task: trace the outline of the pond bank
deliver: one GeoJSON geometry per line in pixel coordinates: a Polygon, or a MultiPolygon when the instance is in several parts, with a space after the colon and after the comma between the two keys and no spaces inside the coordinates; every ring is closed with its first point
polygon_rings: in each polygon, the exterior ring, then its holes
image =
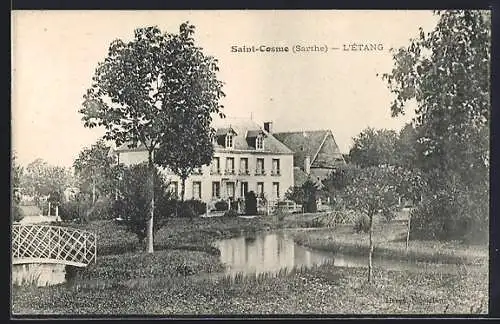
{"type": "MultiPolygon", "coordinates": [[[[378,228],[374,233],[374,257],[382,257],[397,260],[413,262],[444,263],[474,265],[481,265],[488,264],[489,260],[488,250],[488,246],[468,245],[457,242],[421,241],[410,240],[408,249],[406,249],[406,243],[404,239],[404,229],[398,224],[389,224],[378,228]]],[[[367,256],[369,251],[369,236],[365,233],[356,233],[348,226],[340,226],[335,229],[325,229],[305,232],[295,231],[289,234],[297,244],[314,249],[328,252],[355,255],[363,255],[367,256]]]]}
{"type": "MultiPolygon", "coordinates": [[[[32,287],[14,287],[12,310],[16,314],[85,314],[92,315],[115,314],[155,314],[159,315],[196,314],[354,314],[399,313],[407,314],[464,313],[487,312],[488,267],[465,267],[455,273],[444,274],[439,272],[417,273],[406,271],[391,271],[375,268],[375,283],[371,285],[366,284],[367,269],[334,267],[331,263],[315,267],[306,271],[297,271],[292,274],[235,280],[221,276],[219,280],[205,279],[208,274],[222,272],[217,250],[211,246],[215,240],[237,237],[245,233],[265,232],[296,226],[297,222],[274,222],[266,218],[246,219],[219,218],[215,219],[176,219],[155,234],[155,254],[149,255],[144,253],[135,236],[113,222],[108,221],[86,224],[85,228],[95,231],[98,236],[98,257],[96,266],[88,268],[80,275],[83,283],[40,288],[32,287]]],[[[336,242],[356,242],[364,245],[365,235],[352,234],[352,228],[339,228],[332,230],[287,230],[288,234],[309,244],[336,242]]],[[[394,242],[400,246],[404,246],[404,242],[394,242]]],[[[423,245],[427,250],[432,247],[423,245]]]]}

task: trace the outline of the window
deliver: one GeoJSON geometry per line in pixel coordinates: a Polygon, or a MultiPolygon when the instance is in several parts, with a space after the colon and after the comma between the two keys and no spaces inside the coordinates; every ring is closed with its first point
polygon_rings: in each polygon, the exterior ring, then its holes
{"type": "Polygon", "coordinates": [[[193,182],[193,199],[200,199],[201,201],[201,182],[193,182]]]}
{"type": "Polygon", "coordinates": [[[234,174],[234,169],[235,165],[234,162],[234,158],[230,157],[226,158],[226,173],[229,174],[234,174]]]}
{"type": "Polygon", "coordinates": [[[240,195],[241,197],[245,197],[248,192],[248,182],[241,182],[241,188],[240,195]]]}
{"type": "Polygon", "coordinates": [[[256,149],[258,150],[262,150],[264,146],[263,140],[263,136],[261,135],[260,135],[256,137],[256,149]]]}
{"type": "Polygon", "coordinates": [[[280,198],[279,187],[279,182],[273,182],[273,194],[274,198],[278,199],[280,198]]]}
{"type": "Polygon", "coordinates": [[[257,162],[256,173],[258,175],[263,175],[264,173],[264,159],[262,158],[257,158],[257,162]]]}
{"type": "Polygon", "coordinates": [[[212,185],[212,197],[215,198],[220,198],[220,182],[213,182],[212,185]]]}
{"type": "Polygon", "coordinates": [[[226,134],[225,143],[225,147],[228,148],[233,148],[233,135],[228,134],[227,136],[226,134]]]}
{"type": "Polygon", "coordinates": [[[262,182],[258,182],[257,185],[257,195],[259,196],[263,196],[264,194],[264,183],[262,182]]]}
{"type": "Polygon", "coordinates": [[[273,175],[280,175],[280,160],[278,159],[273,159],[272,162],[272,171],[273,175]]]}
{"type": "Polygon", "coordinates": [[[240,161],[240,174],[248,174],[248,158],[241,158],[240,161]]]}
{"type": "Polygon", "coordinates": [[[177,197],[178,195],[178,183],[175,181],[173,181],[169,183],[168,187],[168,191],[174,195],[174,197],[177,197]]]}
{"type": "Polygon", "coordinates": [[[212,162],[211,171],[212,174],[216,174],[220,173],[220,161],[219,157],[214,157],[212,162]]]}
{"type": "Polygon", "coordinates": [[[194,168],[192,173],[195,175],[200,175],[204,172],[202,172],[202,168],[200,167],[196,167],[198,168],[194,168]]]}
{"type": "Polygon", "coordinates": [[[234,182],[227,182],[226,184],[227,192],[227,196],[230,198],[234,198],[235,196],[235,186],[234,182]]]}

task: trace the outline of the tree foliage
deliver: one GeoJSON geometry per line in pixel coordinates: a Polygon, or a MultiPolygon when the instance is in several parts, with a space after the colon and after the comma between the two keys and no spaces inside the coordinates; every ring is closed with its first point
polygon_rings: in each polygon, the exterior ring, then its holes
{"type": "Polygon", "coordinates": [[[194,45],[194,25],[183,24],[179,35],[175,35],[171,40],[174,44],[171,55],[173,59],[171,64],[177,68],[172,69],[170,77],[176,82],[172,83],[167,82],[165,90],[169,92],[167,105],[175,107],[176,113],[170,115],[169,130],[162,135],[159,147],[155,155],[155,160],[159,165],[167,167],[181,178],[181,200],[184,200],[185,186],[185,180],[195,169],[210,163],[213,155],[212,139],[215,134],[215,130],[211,125],[213,113],[224,117],[221,111],[223,107],[219,101],[224,95],[222,89],[223,83],[217,79],[216,73],[219,69],[217,65],[218,61],[213,57],[204,55],[201,48],[194,45]]]}
{"type": "Polygon", "coordinates": [[[11,191],[11,221],[18,221],[22,219],[22,214],[19,206],[20,204],[20,189],[21,181],[23,174],[23,167],[16,162],[16,157],[14,153],[11,158],[11,187],[10,185],[11,191]]]}
{"type": "Polygon", "coordinates": [[[387,165],[394,165],[394,152],[395,146],[398,136],[396,132],[392,130],[382,129],[377,130],[369,127],[365,129],[357,136],[353,138],[354,143],[349,153],[351,162],[359,166],[364,167],[387,165]]]}
{"type": "Polygon", "coordinates": [[[84,148],[79,154],[78,158],[74,161],[73,166],[75,171],[75,175],[79,178],[80,190],[82,192],[88,192],[93,194],[93,203],[97,199],[95,192],[97,192],[97,196],[101,193],[108,196],[116,190],[118,176],[120,171],[115,162],[116,162],[114,157],[108,155],[110,147],[101,139],[90,147],[84,148]]]}
{"type": "Polygon", "coordinates": [[[312,213],[317,211],[317,199],[320,192],[318,184],[309,179],[308,179],[300,186],[293,186],[289,188],[285,194],[285,198],[303,206],[304,212],[312,213]]]}
{"type": "Polygon", "coordinates": [[[38,199],[50,195],[54,196],[57,195],[61,196],[65,189],[72,184],[73,179],[69,170],[65,168],[51,165],[42,159],[36,159],[27,166],[23,175],[22,182],[22,186],[26,193],[38,199]]]}
{"type": "MultiPolygon", "coordinates": [[[[405,104],[412,99],[417,102],[416,117],[414,121],[418,144],[417,149],[418,165],[427,176],[426,200],[415,213],[415,221],[424,223],[433,217],[440,220],[429,230],[443,238],[445,224],[450,224],[464,218],[478,218],[482,220],[468,223],[485,224],[487,218],[489,163],[490,82],[489,78],[490,60],[491,24],[490,13],[486,11],[461,10],[438,11],[439,20],[435,29],[427,33],[420,29],[419,37],[410,41],[410,45],[395,52],[393,56],[395,66],[391,72],[383,76],[395,97],[391,109],[393,117],[405,113],[405,104]],[[443,208],[443,197],[448,197],[454,201],[461,196],[461,209],[443,208]],[[438,211],[440,215],[427,215],[438,211]],[[478,215],[477,211],[483,211],[483,215],[478,215]],[[473,196],[479,199],[468,199],[473,196]]],[[[484,227],[480,226],[476,229],[484,232],[484,227]]]]}
{"type": "Polygon", "coordinates": [[[436,28],[427,34],[420,28],[420,38],[411,40],[409,47],[400,49],[393,55],[395,66],[391,73],[384,75],[390,89],[396,96],[391,108],[393,117],[404,113],[406,103],[410,100],[416,100],[417,104],[415,124],[418,130],[420,141],[424,149],[426,170],[438,169],[448,177],[447,170],[458,173],[466,179],[470,169],[484,169],[489,152],[490,86],[489,79],[490,57],[490,18],[487,12],[468,10],[451,10],[437,13],[441,16],[436,28]]]}
{"type": "MultiPolygon", "coordinates": [[[[124,219],[128,230],[136,234],[141,243],[147,236],[147,223],[149,219],[148,211],[150,210],[150,205],[151,201],[150,196],[149,183],[143,180],[149,178],[149,167],[147,163],[143,163],[128,167],[124,170],[120,185],[120,196],[114,207],[114,212],[116,217],[120,217],[124,219]]],[[[155,232],[167,223],[168,218],[173,216],[175,212],[176,201],[171,195],[161,174],[156,168],[155,170],[154,193],[156,198],[155,200],[156,208],[154,209],[153,226],[155,232]]]]}
{"type": "MultiPolygon", "coordinates": [[[[160,153],[159,164],[182,174],[188,174],[192,168],[205,161],[207,151],[188,142],[204,141],[205,132],[210,129],[211,115],[219,113],[222,107],[218,101],[224,94],[221,90],[222,83],[215,78],[215,73],[218,69],[216,60],[212,57],[203,55],[202,49],[195,46],[193,36],[195,27],[186,22],[180,25],[179,34],[163,33],[156,27],[136,28],[133,41],[114,40],[110,45],[108,55],[103,62],[99,63],[93,78],[93,83],[84,96],[84,106],[81,110],[85,127],[104,126],[106,131],[103,139],[112,140],[118,145],[128,142],[130,146],[143,145],[148,152],[148,164],[152,175],[154,171],[154,149],[163,147],[162,151],[172,150],[180,157],[165,156],[160,153]],[[193,158],[193,150],[200,150],[200,159],[193,158]],[[188,162],[189,157],[195,162],[188,162]]],[[[148,252],[153,252],[151,225],[148,237],[148,252]]],[[[150,215],[151,219],[154,214],[154,194],[151,190],[150,215]]],[[[153,179],[151,174],[149,182],[153,188],[153,179]]]]}

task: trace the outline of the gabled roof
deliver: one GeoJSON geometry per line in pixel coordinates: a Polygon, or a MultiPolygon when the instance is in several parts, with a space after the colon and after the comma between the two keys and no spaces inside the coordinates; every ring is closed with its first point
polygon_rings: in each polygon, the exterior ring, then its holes
{"type": "MultiPolygon", "coordinates": [[[[255,151],[255,137],[257,134],[261,134],[265,137],[263,150],[259,150],[259,152],[266,152],[284,154],[293,154],[293,151],[274,137],[273,135],[268,133],[252,120],[243,118],[219,118],[213,121],[213,125],[216,129],[216,136],[223,136],[229,132],[233,132],[233,147],[231,150],[255,151]]],[[[139,151],[145,151],[146,149],[143,144],[139,144],[134,148],[130,148],[129,143],[125,143],[115,148],[110,149],[109,154],[113,154],[116,152],[139,151]]],[[[215,144],[215,149],[225,150],[223,145],[215,144]]]]}
{"type": "Polygon", "coordinates": [[[330,168],[335,166],[339,162],[343,162],[344,161],[331,131],[327,130],[315,130],[316,131],[281,132],[273,134],[276,138],[290,148],[294,153],[294,166],[301,167],[302,169],[306,155],[310,157],[311,168],[317,167],[330,168]],[[330,140],[329,145],[325,145],[326,140],[330,140]],[[341,157],[342,161],[335,161],[341,157]]]}

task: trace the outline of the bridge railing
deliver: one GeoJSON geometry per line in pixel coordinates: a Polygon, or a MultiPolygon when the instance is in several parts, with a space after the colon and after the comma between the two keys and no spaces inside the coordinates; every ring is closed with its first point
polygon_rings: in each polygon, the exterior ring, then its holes
{"type": "Polygon", "coordinates": [[[97,252],[97,239],[94,233],[82,230],[59,226],[36,224],[17,224],[12,226],[12,256],[14,264],[36,262],[61,263],[83,267],[93,262],[96,262],[97,252]]]}

